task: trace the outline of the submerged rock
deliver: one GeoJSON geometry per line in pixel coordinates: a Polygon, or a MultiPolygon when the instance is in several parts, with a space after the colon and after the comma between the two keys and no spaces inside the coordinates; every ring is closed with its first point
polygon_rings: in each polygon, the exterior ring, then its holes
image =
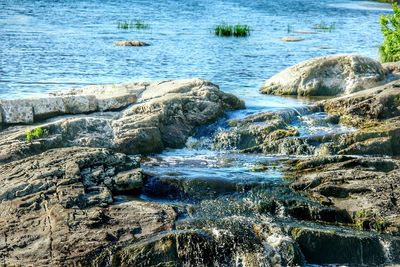
{"type": "Polygon", "coordinates": [[[376,86],[384,82],[385,78],[384,71],[380,63],[369,58],[353,55],[336,55],[316,58],[302,62],[294,66],[288,68],[274,76],[265,82],[261,89],[261,93],[280,95],[319,96],[333,96],[343,94],[347,94],[376,86]]]}

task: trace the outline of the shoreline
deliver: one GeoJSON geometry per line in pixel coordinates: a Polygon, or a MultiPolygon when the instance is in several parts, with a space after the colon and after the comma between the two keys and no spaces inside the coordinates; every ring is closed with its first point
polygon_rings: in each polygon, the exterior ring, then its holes
{"type": "Polygon", "coordinates": [[[350,55],[338,55],[311,59],[283,71],[265,82],[262,92],[271,94],[314,95],[329,92],[331,97],[314,102],[303,109],[285,109],[258,112],[238,118],[225,117],[226,111],[244,109],[244,102],[233,95],[222,92],[216,84],[200,79],[194,79],[93,86],[56,92],[48,99],[1,101],[3,123],[11,124],[0,132],[0,195],[4,221],[0,236],[7,233],[7,242],[0,249],[0,259],[7,264],[21,263],[60,266],[71,264],[80,265],[140,265],[166,263],[196,265],[212,262],[222,264],[235,262],[237,258],[251,266],[262,264],[294,265],[299,264],[392,264],[400,262],[395,253],[400,245],[400,212],[394,202],[400,195],[395,178],[399,176],[400,162],[396,157],[400,154],[400,114],[396,100],[400,95],[398,80],[389,81],[388,77],[399,77],[393,64],[384,65],[365,57],[350,55]],[[168,148],[187,147],[188,152],[182,156],[171,151],[169,157],[158,153],[168,148]],[[203,156],[201,150],[226,152],[213,159],[203,156]],[[340,247],[346,249],[332,255],[332,247],[340,247]],[[38,222],[20,226],[12,221],[38,222]],[[315,64],[324,74],[312,70],[315,64]],[[358,254],[360,247],[370,253],[358,254]],[[319,251],[312,250],[313,244],[318,244],[319,251]],[[324,82],[332,86],[328,91],[324,82]],[[27,129],[32,139],[27,140],[27,129]],[[346,125],[353,130],[341,129],[346,125]],[[266,249],[271,257],[264,255],[266,249]],[[394,255],[388,258],[387,251],[394,255]]]}

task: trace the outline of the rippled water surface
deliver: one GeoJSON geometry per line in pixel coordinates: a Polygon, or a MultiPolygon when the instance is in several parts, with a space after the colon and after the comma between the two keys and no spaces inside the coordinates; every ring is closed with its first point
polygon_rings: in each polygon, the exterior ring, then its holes
{"type": "Polygon", "coordinates": [[[147,1],[143,0],[125,1],[103,1],[95,0],[73,1],[49,1],[5,0],[0,2],[0,97],[16,97],[66,87],[144,79],[170,79],[194,77],[202,77],[219,84],[223,90],[233,92],[245,99],[250,106],[267,106],[294,105],[298,103],[267,96],[259,96],[258,89],[262,81],[286,67],[310,57],[339,53],[358,53],[373,57],[377,57],[377,47],[381,40],[378,22],[379,14],[387,11],[387,6],[336,0],[269,0],[249,1],[239,0],[147,1]],[[247,23],[253,30],[249,38],[219,38],[213,35],[212,30],[215,25],[222,22],[233,23],[247,23]],[[118,20],[144,20],[152,27],[148,30],[121,30],[117,28],[118,20]],[[137,39],[152,43],[147,47],[115,47],[112,42],[127,39],[137,39]],[[321,23],[336,24],[335,31],[310,34],[296,32],[314,32],[313,26],[321,23]],[[305,41],[294,43],[284,43],[279,39],[289,35],[305,37],[305,41]],[[294,32],[288,33],[288,27],[294,32]]]}

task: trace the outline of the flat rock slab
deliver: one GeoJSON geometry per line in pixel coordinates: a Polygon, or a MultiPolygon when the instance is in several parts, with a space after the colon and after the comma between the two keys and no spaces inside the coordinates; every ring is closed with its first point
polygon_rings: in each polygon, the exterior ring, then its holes
{"type": "Polygon", "coordinates": [[[64,114],[79,114],[100,111],[107,111],[118,110],[132,104],[136,103],[138,96],[145,88],[141,85],[134,83],[133,84],[117,85],[90,86],[82,89],[70,90],[60,93],[53,93],[49,96],[36,98],[26,99],[0,100],[0,108],[1,116],[5,125],[20,124],[31,124],[46,118],[64,114]]]}

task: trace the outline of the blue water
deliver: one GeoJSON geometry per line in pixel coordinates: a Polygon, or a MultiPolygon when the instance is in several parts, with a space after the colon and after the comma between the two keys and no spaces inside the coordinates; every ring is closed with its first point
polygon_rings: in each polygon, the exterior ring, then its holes
{"type": "Polygon", "coordinates": [[[378,23],[379,15],[388,11],[387,6],[372,3],[331,0],[259,0],[255,1],[237,0],[150,1],[140,0],[129,1],[71,0],[61,1],[1,0],[0,8],[0,98],[15,98],[62,88],[90,84],[123,82],[133,80],[171,79],[197,77],[208,79],[220,85],[222,89],[239,95],[251,106],[287,106],[299,104],[296,100],[258,95],[258,89],[263,81],[284,68],[311,57],[340,53],[356,53],[376,58],[378,45],[382,40],[378,23]],[[249,38],[221,38],[213,35],[212,28],[220,22],[249,24],[253,30],[249,38]],[[152,27],[148,30],[117,30],[118,20],[144,20],[152,27]],[[310,34],[287,32],[288,25],[294,31],[314,31],[313,26],[320,23],[336,23],[336,29],[331,32],[321,32],[310,34]],[[151,43],[149,47],[117,47],[112,44],[115,40],[139,39],[151,43]],[[284,43],[280,39],[286,36],[302,36],[306,41],[294,43],[284,43]]]}

